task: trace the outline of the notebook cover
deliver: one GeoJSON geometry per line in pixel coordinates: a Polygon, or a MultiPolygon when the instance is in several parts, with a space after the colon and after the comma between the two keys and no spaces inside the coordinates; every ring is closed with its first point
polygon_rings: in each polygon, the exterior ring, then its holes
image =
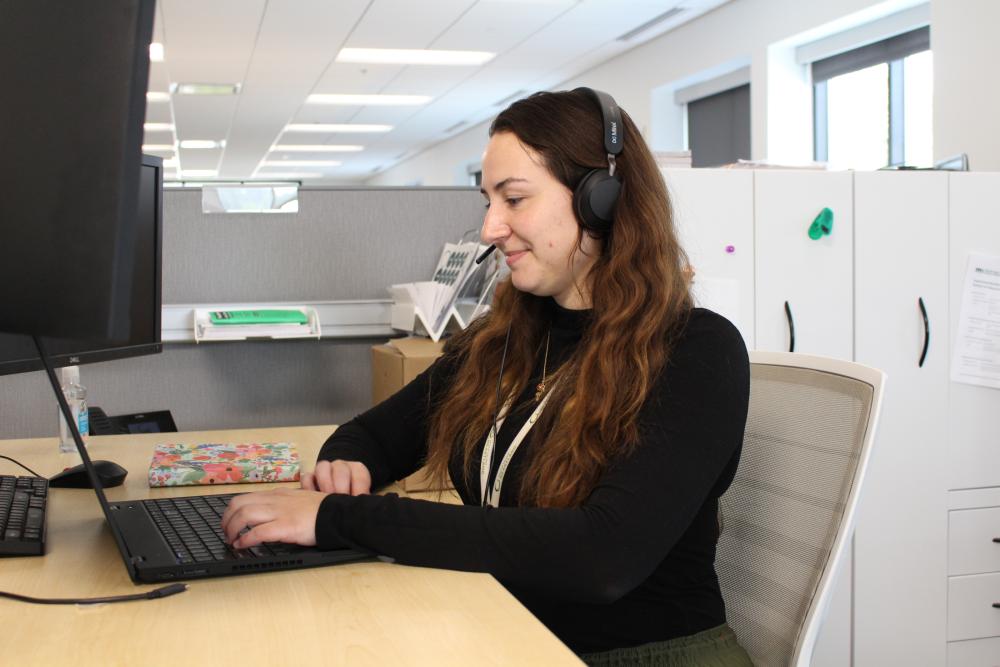
{"type": "Polygon", "coordinates": [[[155,446],[148,479],[150,487],[296,481],[300,479],[300,460],[294,445],[286,442],[274,443],[207,443],[195,445],[163,443],[155,446]]]}

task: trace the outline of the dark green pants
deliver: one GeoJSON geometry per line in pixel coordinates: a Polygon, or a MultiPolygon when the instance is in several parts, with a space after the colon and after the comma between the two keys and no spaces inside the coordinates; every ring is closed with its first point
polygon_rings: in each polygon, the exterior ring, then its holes
{"type": "Polygon", "coordinates": [[[743,648],[738,644],[736,636],[730,627],[726,624],[691,635],[660,642],[656,642],[597,653],[583,654],[579,656],[589,667],[623,667],[627,666],[652,667],[752,667],[752,662],[743,648]]]}

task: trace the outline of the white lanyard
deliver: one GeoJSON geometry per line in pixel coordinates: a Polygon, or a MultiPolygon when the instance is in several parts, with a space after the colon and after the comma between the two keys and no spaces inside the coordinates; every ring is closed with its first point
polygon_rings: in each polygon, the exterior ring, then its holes
{"type": "Polygon", "coordinates": [[[504,405],[495,428],[491,427],[483,450],[480,470],[481,504],[497,507],[499,502],[501,489],[508,466],[516,451],[541,414],[551,394],[551,388],[517,434],[507,450],[500,464],[493,485],[487,488],[491,459],[495,444],[495,433],[499,432],[511,404],[509,399],[504,405]]]}

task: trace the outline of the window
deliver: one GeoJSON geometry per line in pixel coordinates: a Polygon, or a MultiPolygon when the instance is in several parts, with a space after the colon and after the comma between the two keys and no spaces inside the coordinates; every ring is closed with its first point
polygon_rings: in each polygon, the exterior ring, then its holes
{"type": "Polygon", "coordinates": [[[467,184],[473,186],[480,186],[482,183],[482,168],[481,163],[477,162],[477,163],[467,165],[466,169],[467,179],[467,184]]]}
{"type": "Polygon", "coordinates": [[[926,27],[812,63],[814,102],[814,155],[816,160],[826,162],[834,169],[875,169],[890,165],[930,166],[932,162],[932,57],[929,47],[929,28],[926,27]]]}

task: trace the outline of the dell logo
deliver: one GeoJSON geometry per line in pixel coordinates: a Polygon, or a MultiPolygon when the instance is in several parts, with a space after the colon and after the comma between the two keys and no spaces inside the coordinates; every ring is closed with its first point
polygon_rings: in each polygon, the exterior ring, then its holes
{"type": "Polygon", "coordinates": [[[617,123],[613,121],[611,123],[611,141],[613,144],[617,144],[618,137],[617,130],[617,123]]]}

